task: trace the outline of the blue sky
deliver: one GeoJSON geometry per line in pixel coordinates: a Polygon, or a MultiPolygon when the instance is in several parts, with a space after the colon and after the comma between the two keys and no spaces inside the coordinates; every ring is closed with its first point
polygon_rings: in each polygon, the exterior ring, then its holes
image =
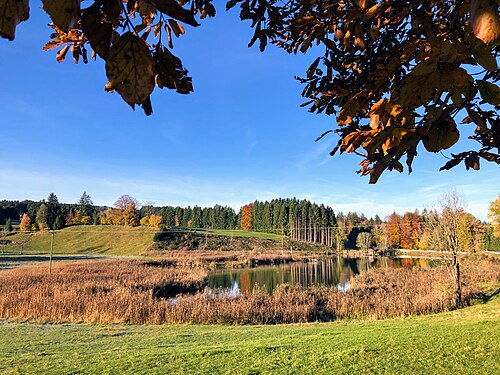
{"type": "MultiPolygon", "coordinates": [[[[226,13],[222,8],[214,19],[204,20],[199,28],[186,27],[188,33],[174,42],[174,53],[181,58],[193,77],[195,92],[184,97],[168,90],[156,90],[152,98],[154,114],[147,118],[139,108],[134,112],[118,95],[103,92],[106,79],[102,61],[75,65],[70,58],[59,65],[55,60],[55,51],[46,52],[41,49],[49,37],[48,18],[35,3],[30,20],[19,25],[15,42],[0,40],[0,68],[3,73],[0,94],[1,125],[0,170],[0,199],[43,199],[53,190],[62,202],[76,202],[83,191],[89,193],[96,204],[111,205],[122,194],[132,195],[142,202],[154,202],[158,205],[230,205],[237,209],[247,202],[283,197],[305,198],[332,206],[335,211],[356,211],[370,216],[430,207],[437,198],[451,189],[462,193],[470,211],[485,221],[489,203],[499,195],[500,169],[483,162],[481,171],[465,171],[462,165],[449,172],[437,172],[447,159],[440,155],[429,155],[423,149],[415,160],[413,174],[386,172],[377,185],[368,185],[368,179],[355,174],[360,158],[350,155],[330,157],[328,153],[337,141],[334,135],[315,144],[314,139],[325,130],[334,126],[334,119],[323,115],[315,115],[300,107],[302,87],[292,76],[303,75],[314,55],[291,56],[271,46],[263,55],[257,48],[246,48],[251,34],[248,24],[241,22],[236,11],[226,13]]],[[[445,153],[462,150],[470,141],[464,140],[445,153]]],[[[460,125],[461,134],[472,131],[471,125],[460,125]]]]}

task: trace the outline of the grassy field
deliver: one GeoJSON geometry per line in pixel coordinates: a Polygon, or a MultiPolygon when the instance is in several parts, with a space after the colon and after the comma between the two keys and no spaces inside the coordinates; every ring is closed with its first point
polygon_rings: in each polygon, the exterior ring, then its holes
{"type": "MultiPolygon", "coordinates": [[[[72,226],[55,232],[55,238],[54,253],[59,254],[95,254],[118,255],[139,255],[153,244],[153,236],[157,229],[143,227],[131,228],[126,228],[119,226],[72,226]]],[[[36,232],[32,234],[16,234],[6,238],[10,240],[16,244],[4,246],[4,251],[8,253],[39,254],[48,254],[50,250],[50,233],[36,232]]]]}
{"type": "Polygon", "coordinates": [[[0,322],[0,372],[7,374],[28,373],[105,373],[118,374],[153,373],[206,374],[227,373],[250,374],[299,373],[303,374],[372,373],[443,374],[448,373],[471,374],[489,374],[500,373],[500,298],[496,297],[487,303],[456,311],[427,316],[383,321],[266,326],[135,326],[113,325],[108,326],[69,324],[52,325],[0,322]]]}
{"type": "Polygon", "coordinates": [[[209,229],[204,229],[200,228],[200,229],[193,228],[192,231],[200,233],[206,233],[224,236],[245,237],[267,239],[276,240],[280,240],[283,236],[279,234],[268,233],[262,232],[258,232],[238,230],[209,229]]]}
{"type": "MultiPolygon", "coordinates": [[[[145,227],[128,228],[121,226],[71,226],[55,232],[55,239],[54,254],[91,254],[114,255],[140,255],[151,247],[153,243],[153,236],[157,229],[145,227]]],[[[29,254],[48,254],[50,250],[50,234],[46,232],[35,232],[31,234],[19,233],[6,237],[13,244],[5,245],[0,245],[0,253],[29,254]]],[[[268,233],[209,229],[191,229],[196,233],[209,233],[215,235],[277,240],[282,239],[280,235],[268,233]]]]}

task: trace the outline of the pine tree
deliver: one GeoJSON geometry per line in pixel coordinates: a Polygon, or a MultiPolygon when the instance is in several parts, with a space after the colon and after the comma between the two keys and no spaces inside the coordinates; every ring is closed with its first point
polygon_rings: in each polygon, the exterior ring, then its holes
{"type": "Polygon", "coordinates": [[[80,212],[82,216],[92,216],[93,212],[93,203],[90,196],[85,192],[84,191],[77,205],[78,212],[79,211],[80,212]]]}
{"type": "Polygon", "coordinates": [[[11,232],[13,231],[13,227],[11,221],[11,220],[12,219],[8,218],[5,225],[5,229],[7,232],[11,232]]]}

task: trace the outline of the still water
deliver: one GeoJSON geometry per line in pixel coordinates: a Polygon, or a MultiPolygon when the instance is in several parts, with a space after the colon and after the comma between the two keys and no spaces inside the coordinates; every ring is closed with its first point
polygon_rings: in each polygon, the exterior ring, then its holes
{"type": "Polygon", "coordinates": [[[280,284],[297,284],[304,287],[315,286],[335,286],[342,291],[350,289],[350,282],[352,277],[373,268],[411,268],[416,267],[429,268],[439,264],[439,260],[432,260],[420,258],[392,258],[388,257],[374,258],[351,258],[333,257],[312,262],[302,263],[294,263],[243,269],[239,270],[216,270],[209,273],[208,278],[208,287],[213,290],[218,289],[225,289],[231,294],[248,293],[257,285],[263,287],[270,293],[280,284]]]}

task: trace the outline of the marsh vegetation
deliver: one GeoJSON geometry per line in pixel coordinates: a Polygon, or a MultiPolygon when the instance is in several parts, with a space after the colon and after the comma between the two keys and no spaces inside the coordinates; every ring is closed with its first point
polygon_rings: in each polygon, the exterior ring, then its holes
{"type": "MultiPolygon", "coordinates": [[[[335,286],[312,286],[305,288],[299,285],[282,284],[269,293],[263,286],[258,286],[237,295],[226,293],[223,289],[215,290],[207,287],[209,271],[208,267],[214,261],[197,263],[181,262],[172,257],[160,259],[97,260],[62,263],[54,266],[52,274],[48,274],[46,266],[8,270],[0,273],[0,319],[31,320],[41,322],[74,322],[152,324],[200,323],[249,324],[270,324],[351,319],[379,319],[444,311],[454,308],[453,287],[445,267],[425,268],[420,267],[404,268],[374,268],[351,278],[349,290],[340,290],[335,286]]],[[[500,261],[489,257],[474,257],[463,262],[464,271],[463,288],[464,299],[467,303],[490,292],[500,281],[500,261]]]]}

